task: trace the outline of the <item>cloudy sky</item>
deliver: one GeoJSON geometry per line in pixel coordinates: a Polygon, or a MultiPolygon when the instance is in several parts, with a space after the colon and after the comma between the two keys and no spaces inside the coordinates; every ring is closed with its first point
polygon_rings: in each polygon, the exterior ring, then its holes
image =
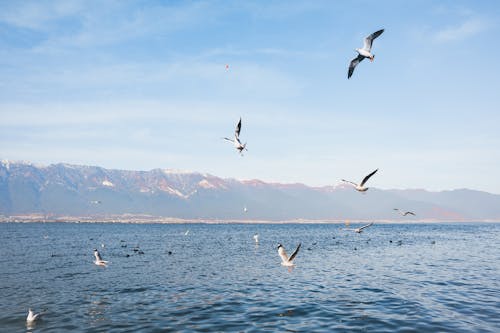
{"type": "Polygon", "coordinates": [[[499,41],[500,3],[495,1],[129,1],[0,1],[0,158],[47,164],[62,162],[134,170],[168,168],[206,172],[219,176],[279,182],[299,182],[311,185],[335,185],[342,178],[358,180],[375,168],[381,169],[370,185],[382,188],[422,188],[433,190],[468,188],[500,193],[500,112],[499,41]],[[365,36],[382,27],[386,31],[374,43],[375,62],[362,62],[348,81],[347,66],[365,36]],[[243,119],[241,138],[248,143],[248,152],[242,158],[222,136],[231,136],[239,116],[243,119]]]}

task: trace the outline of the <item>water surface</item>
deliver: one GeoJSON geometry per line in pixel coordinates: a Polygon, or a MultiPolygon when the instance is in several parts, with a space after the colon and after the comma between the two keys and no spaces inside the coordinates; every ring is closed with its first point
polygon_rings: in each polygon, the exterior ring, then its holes
{"type": "Polygon", "coordinates": [[[341,225],[327,224],[243,225],[209,224],[182,225],[146,224],[1,223],[0,240],[3,254],[0,258],[0,332],[226,332],[330,332],[334,331],[389,332],[433,331],[448,332],[500,332],[500,224],[376,224],[361,234],[341,230],[341,225]],[[280,241],[290,254],[298,243],[303,243],[294,270],[281,266],[276,247],[280,241]],[[34,327],[27,328],[25,320],[28,307],[47,313],[34,327]],[[93,265],[93,248],[98,248],[109,266],[105,268],[93,265]],[[251,236],[259,232],[260,244],[256,245],[251,236]]]}

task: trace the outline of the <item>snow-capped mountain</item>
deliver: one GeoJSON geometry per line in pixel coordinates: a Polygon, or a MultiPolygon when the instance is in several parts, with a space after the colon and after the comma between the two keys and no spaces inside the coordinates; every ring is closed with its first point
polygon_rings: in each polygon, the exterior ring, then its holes
{"type": "Polygon", "coordinates": [[[49,216],[65,215],[70,216],[101,216],[107,214],[146,214],[156,216],[192,219],[254,219],[277,220],[302,219],[384,219],[401,220],[392,208],[408,209],[417,212],[417,219],[449,220],[478,219],[500,219],[500,195],[464,189],[451,191],[433,192],[422,190],[382,190],[373,188],[364,196],[345,184],[333,186],[311,187],[301,184],[268,183],[258,180],[244,180],[226,179],[207,174],[166,169],[156,169],[149,171],[108,170],[100,167],[63,164],[41,166],[26,162],[1,161],[0,166],[0,214],[6,216],[24,214],[43,214],[49,216]]]}

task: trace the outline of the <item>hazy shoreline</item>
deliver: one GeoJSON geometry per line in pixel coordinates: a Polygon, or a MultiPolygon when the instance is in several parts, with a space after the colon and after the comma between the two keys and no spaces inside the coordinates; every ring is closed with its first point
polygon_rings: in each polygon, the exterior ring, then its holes
{"type": "Polygon", "coordinates": [[[217,219],[213,218],[195,219],[186,219],[170,217],[163,217],[144,215],[127,215],[97,216],[68,216],[46,217],[38,215],[28,215],[0,216],[0,223],[112,223],[135,224],[331,224],[362,223],[374,221],[378,223],[387,224],[401,224],[450,223],[500,223],[500,219],[448,219],[444,220],[430,219],[336,219],[323,219],[319,220],[311,219],[266,220],[264,219],[217,219]]]}

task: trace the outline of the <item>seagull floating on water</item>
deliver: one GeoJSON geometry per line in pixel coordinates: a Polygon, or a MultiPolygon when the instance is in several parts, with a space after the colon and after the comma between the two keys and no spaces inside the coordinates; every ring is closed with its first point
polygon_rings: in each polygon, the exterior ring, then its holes
{"type": "Polygon", "coordinates": [[[282,260],[282,263],[280,263],[284,266],[294,266],[293,261],[298,253],[301,245],[301,243],[299,243],[299,244],[293,253],[288,257],[282,244],[279,244],[278,247],[278,253],[282,260]]]}
{"type": "Polygon", "coordinates": [[[239,138],[240,133],[241,129],[241,116],[235,130],[234,139],[231,139],[226,137],[222,138],[233,143],[235,147],[239,152],[241,155],[242,157],[243,155],[242,150],[247,150],[246,147],[246,143],[244,144],[242,144],[239,138]]]}
{"type": "Polygon", "coordinates": [[[106,267],[108,262],[108,261],[103,260],[98,250],[96,249],[94,249],[94,253],[95,259],[94,263],[99,266],[103,266],[106,267]]]}
{"type": "Polygon", "coordinates": [[[358,56],[351,61],[349,66],[348,75],[348,80],[352,75],[354,71],[354,70],[359,63],[366,58],[370,58],[370,61],[374,61],[375,55],[371,53],[372,43],[373,45],[373,40],[379,36],[384,32],[384,28],[375,32],[368,36],[364,39],[364,44],[363,48],[359,49],[359,48],[354,51],[358,52],[358,56]]]}
{"type": "Polygon", "coordinates": [[[357,233],[362,233],[364,229],[369,227],[373,225],[373,222],[372,222],[368,224],[358,228],[352,229],[344,229],[347,230],[351,230],[357,233]]]}
{"type": "Polygon", "coordinates": [[[395,208],[392,210],[396,211],[403,216],[411,215],[416,216],[416,214],[410,211],[408,211],[404,212],[398,209],[399,208],[395,208]]]}
{"type": "Polygon", "coordinates": [[[256,244],[260,243],[259,242],[259,234],[254,234],[253,239],[254,239],[256,244]]]}
{"type": "Polygon", "coordinates": [[[365,177],[359,185],[351,181],[350,181],[343,179],[341,180],[343,181],[351,184],[354,185],[356,190],[360,192],[365,192],[369,189],[368,187],[364,187],[364,185],[369,179],[372,176],[379,170],[377,169],[375,170],[365,177]]]}
{"type": "Polygon", "coordinates": [[[40,317],[41,313],[39,313],[35,314],[32,310],[33,309],[29,308],[27,318],[26,320],[28,324],[32,324],[33,323],[40,317]]]}

